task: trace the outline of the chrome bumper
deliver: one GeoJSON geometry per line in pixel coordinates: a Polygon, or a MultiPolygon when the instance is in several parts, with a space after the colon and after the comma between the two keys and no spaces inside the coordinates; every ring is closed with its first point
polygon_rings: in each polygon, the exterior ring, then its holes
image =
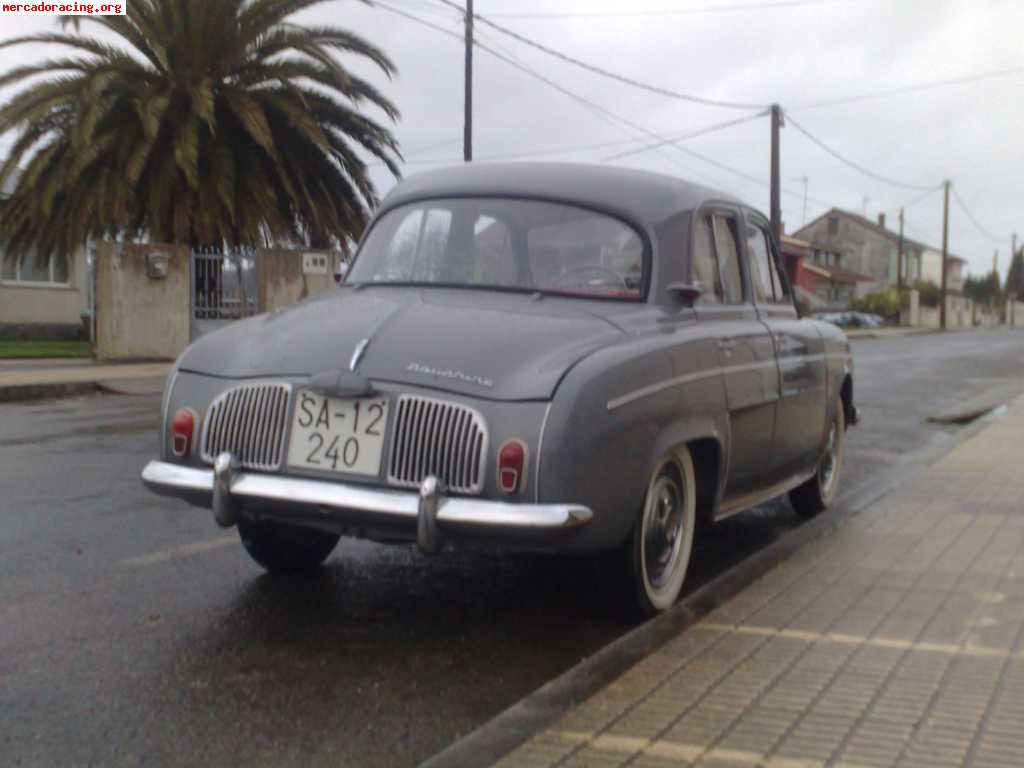
{"type": "Polygon", "coordinates": [[[228,453],[218,457],[213,470],[192,468],[160,461],[150,461],[140,475],[147,488],[158,494],[184,498],[193,503],[210,507],[218,524],[228,526],[235,524],[244,501],[277,502],[289,508],[302,508],[323,514],[341,516],[353,512],[371,516],[384,522],[408,522],[416,526],[418,544],[426,551],[436,551],[440,546],[441,534],[445,529],[474,528],[485,532],[521,534],[565,531],[589,523],[593,515],[588,507],[572,504],[521,504],[470,498],[444,496],[439,482],[431,476],[424,480],[418,492],[370,488],[336,482],[239,471],[237,460],[228,453]]]}

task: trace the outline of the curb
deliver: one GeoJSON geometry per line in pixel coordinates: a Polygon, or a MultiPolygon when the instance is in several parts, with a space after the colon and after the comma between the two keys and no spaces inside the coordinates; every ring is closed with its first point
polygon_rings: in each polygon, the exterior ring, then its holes
{"type": "MultiPolygon", "coordinates": [[[[915,328],[893,332],[880,332],[876,330],[848,330],[844,331],[847,337],[850,341],[874,339],[901,338],[912,336],[934,334],[944,332],[940,329],[936,328],[915,328]]],[[[968,329],[949,329],[945,332],[950,332],[954,330],[970,330],[968,329]]]]}
{"type": "Polygon", "coordinates": [[[100,390],[97,382],[84,382],[54,383],[44,383],[0,386],[0,403],[28,402],[92,394],[100,390]]]}
{"type": "MultiPolygon", "coordinates": [[[[472,732],[421,764],[421,768],[474,768],[495,763],[533,735],[556,722],[562,715],[620,676],[636,664],[805,546],[833,532],[853,516],[868,512],[870,505],[901,485],[907,466],[931,464],[981,431],[1000,416],[1005,407],[976,421],[938,449],[927,450],[912,463],[892,470],[881,481],[856,489],[841,507],[834,507],[757,552],[701,587],[664,614],[628,632],[508,708],[472,732]]],[[[1024,407],[1023,396],[1008,404],[1010,408],[1024,407]]]]}

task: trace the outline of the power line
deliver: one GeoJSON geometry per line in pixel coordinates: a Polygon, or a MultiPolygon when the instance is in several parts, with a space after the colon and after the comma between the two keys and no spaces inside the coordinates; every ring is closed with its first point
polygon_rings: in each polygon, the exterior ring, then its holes
{"type": "MultiPolygon", "coordinates": [[[[474,45],[498,59],[545,84],[577,102],[606,121],[622,130],[622,125],[628,127],[661,145],[658,150],[669,147],[719,169],[763,187],[770,187],[770,181],[752,175],[684,146],[676,144],[673,140],[652,131],[585,98],[541,74],[519,61],[511,54],[505,55],[474,38],[474,45]]],[[[376,6],[463,42],[462,35],[377,0],[376,6]]],[[[659,152],[667,159],[690,173],[695,173],[694,169],[681,165],[675,157],[659,152]]],[[[783,187],[782,192],[793,197],[803,199],[803,193],[783,187]]],[[[828,202],[808,196],[808,201],[826,207],[832,207],[828,202]]],[[[493,156],[484,159],[500,159],[493,156]]],[[[423,164],[433,161],[418,161],[423,164]]]]}
{"type": "Polygon", "coordinates": [[[603,158],[602,161],[610,161],[638,154],[670,144],[673,144],[740,124],[764,117],[769,111],[762,111],[755,114],[708,126],[655,143],[638,148],[625,151],[603,158]]]}
{"type": "Polygon", "coordinates": [[[788,122],[813,143],[843,163],[863,174],[878,181],[900,188],[919,191],[932,191],[935,185],[917,185],[904,183],[878,174],[847,158],[811,134],[791,117],[787,112],[788,122]]]}
{"type": "MultiPolygon", "coordinates": [[[[577,102],[606,122],[627,133],[625,126],[649,139],[665,141],[664,137],[585,98],[530,68],[521,62],[513,54],[503,54],[480,42],[478,30],[474,41],[474,45],[494,57],[530,76],[543,82],[550,87],[577,102]]],[[[463,36],[431,22],[388,5],[378,0],[375,6],[442,33],[463,43],[463,36]]],[[[675,149],[692,155],[709,163],[741,175],[743,173],[682,147],[671,145],[675,149]]],[[[666,159],[691,174],[704,175],[683,165],[674,156],[662,153],[666,159]]],[[[762,179],[755,182],[767,185],[762,179]]]]}
{"type": "MultiPolygon", "coordinates": [[[[647,129],[643,126],[625,118],[567,89],[532,69],[501,45],[492,43],[505,54],[504,58],[478,40],[473,40],[476,46],[534,78],[539,80],[576,101],[601,119],[628,135],[636,136],[638,134],[648,139],[653,138],[664,142],[664,137],[647,129]]],[[[678,158],[659,149],[658,153],[675,165],[690,174],[705,175],[680,163],[678,158]]],[[[683,150],[677,145],[672,148],[683,150]]],[[[492,155],[490,159],[497,159],[492,155]]],[[[482,37],[478,31],[478,37],[482,37]]]]}
{"type": "Polygon", "coordinates": [[[1010,236],[1002,237],[994,235],[983,226],[968,208],[963,200],[960,196],[955,186],[952,186],[953,197],[961,209],[979,232],[986,237],[997,242],[1005,242],[1010,236]]]}
{"type": "MultiPolygon", "coordinates": [[[[647,137],[662,140],[662,137],[625,118],[620,116],[560,85],[522,63],[511,54],[505,55],[474,38],[474,46],[483,50],[512,67],[542,82],[579,103],[600,117],[621,130],[623,125],[629,126],[647,137]]],[[[437,24],[378,1],[375,6],[463,42],[462,36],[437,24]]]]}
{"type": "MultiPolygon", "coordinates": [[[[637,88],[671,98],[716,107],[739,109],[764,109],[767,105],[732,102],[712,99],[682,93],[646,83],[609,71],[568,55],[522,35],[475,12],[473,18],[495,30],[520,42],[561,60],[591,72],[637,88]]],[[[437,0],[439,2],[465,13],[465,9],[453,0],[437,0]]]]}
{"type": "Polygon", "coordinates": [[[687,8],[665,8],[634,11],[582,12],[540,12],[494,13],[488,14],[493,18],[502,18],[526,20],[577,19],[593,19],[689,15],[744,11],[775,10],[784,8],[826,4],[837,0],[778,0],[777,2],[755,3],[736,3],[687,8]]]}
{"type": "Polygon", "coordinates": [[[842,105],[891,96],[938,88],[953,85],[966,84],[983,80],[1024,74],[1024,65],[1011,68],[996,70],[953,78],[919,83],[829,100],[798,105],[787,109],[787,112],[794,111],[803,111],[825,107],[842,105]]]}
{"type": "Polygon", "coordinates": [[[934,193],[941,189],[943,185],[940,184],[927,190],[922,194],[914,198],[910,201],[894,208],[889,209],[890,211],[897,211],[900,209],[908,209],[916,205],[929,197],[934,193]]]}

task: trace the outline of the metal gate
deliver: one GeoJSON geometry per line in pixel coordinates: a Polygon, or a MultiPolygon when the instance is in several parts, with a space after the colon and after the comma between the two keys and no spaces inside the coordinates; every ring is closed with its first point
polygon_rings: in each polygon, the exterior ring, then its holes
{"type": "Polygon", "coordinates": [[[232,251],[193,251],[191,255],[191,293],[192,299],[191,336],[193,340],[230,322],[257,314],[259,305],[259,285],[257,267],[257,253],[255,249],[240,249],[232,251]]]}

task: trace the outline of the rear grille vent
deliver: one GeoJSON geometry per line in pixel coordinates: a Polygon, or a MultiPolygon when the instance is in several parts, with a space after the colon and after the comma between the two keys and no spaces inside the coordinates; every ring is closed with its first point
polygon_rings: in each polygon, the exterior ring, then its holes
{"type": "Polygon", "coordinates": [[[485,459],[487,448],[487,433],[483,418],[473,409],[440,400],[408,395],[399,398],[389,466],[389,481],[394,485],[418,487],[424,478],[431,475],[438,477],[450,491],[462,493],[479,493],[483,487],[485,459]]]}
{"type": "Polygon", "coordinates": [[[285,383],[261,383],[240,386],[226,391],[216,398],[207,411],[204,423],[201,457],[205,461],[211,464],[220,453],[227,451],[233,453],[246,469],[275,470],[281,464],[287,420],[288,406],[291,387],[285,383]]]}

